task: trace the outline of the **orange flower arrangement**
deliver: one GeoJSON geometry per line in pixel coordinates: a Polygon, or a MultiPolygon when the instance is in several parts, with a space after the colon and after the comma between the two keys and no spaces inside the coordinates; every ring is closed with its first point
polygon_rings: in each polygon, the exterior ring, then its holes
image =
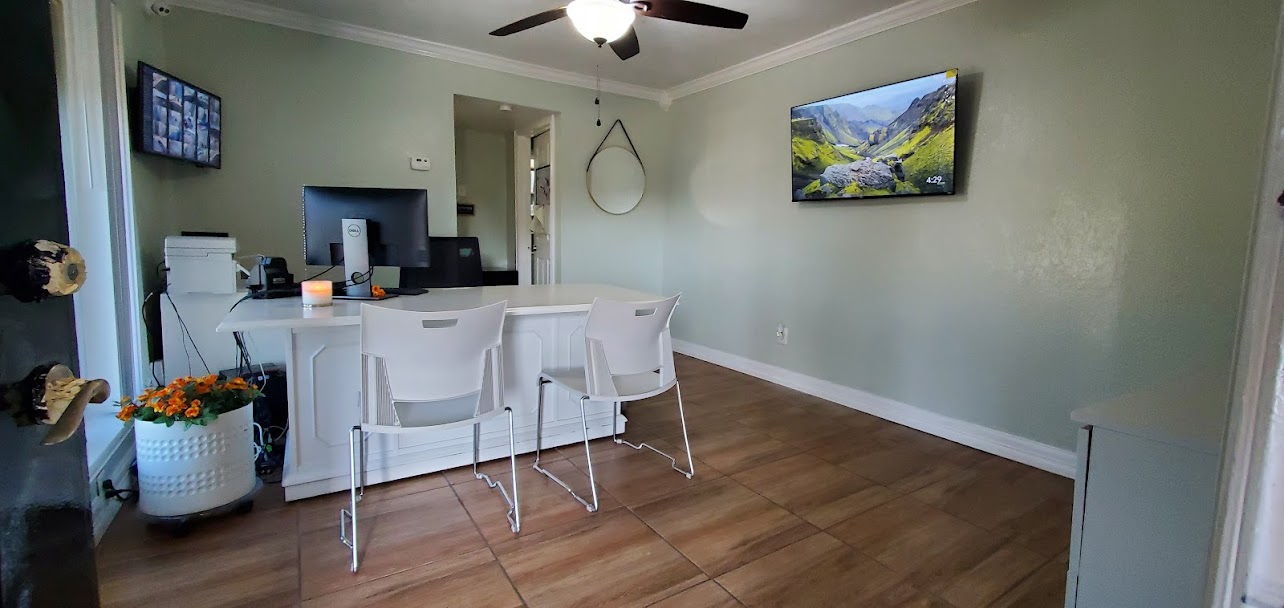
{"type": "Polygon", "coordinates": [[[377,285],[372,285],[371,293],[374,298],[382,298],[386,296],[386,292],[381,286],[377,285]]]}
{"type": "Polygon", "coordinates": [[[119,420],[126,421],[130,420],[135,413],[139,409],[137,405],[131,403],[123,406],[120,412],[116,416],[119,420]]]}
{"type": "Polygon", "coordinates": [[[220,414],[232,411],[250,403],[261,394],[260,388],[239,377],[224,380],[214,373],[200,378],[188,377],[177,378],[165,386],[148,389],[134,399],[122,400],[117,418],[125,422],[136,420],[165,424],[170,427],[176,422],[183,422],[186,426],[199,425],[203,426],[216,419],[220,414]]]}
{"type": "Polygon", "coordinates": [[[217,381],[217,377],[213,375],[209,375],[200,379],[196,380],[194,387],[197,394],[207,394],[212,391],[217,381]]]}

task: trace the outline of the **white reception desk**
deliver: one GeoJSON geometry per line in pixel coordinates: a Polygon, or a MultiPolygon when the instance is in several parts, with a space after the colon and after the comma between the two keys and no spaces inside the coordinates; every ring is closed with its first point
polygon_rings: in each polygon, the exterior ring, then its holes
{"type": "MultiPolygon", "coordinates": [[[[299,298],[244,301],[222,320],[218,332],[242,332],[255,337],[258,344],[281,339],[286,358],[289,425],[282,483],[288,501],[347,489],[349,478],[349,429],[359,422],[360,353],[359,348],[360,303],[337,301],[331,308],[303,309],[299,298]]],[[[419,311],[465,310],[507,300],[508,309],[503,338],[505,402],[514,409],[518,452],[534,451],[538,375],[543,367],[582,365],[584,358],[583,328],[590,305],[595,297],[626,301],[657,300],[659,296],[607,285],[543,285],[437,289],[421,296],[401,296],[377,303],[386,307],[419,311]]],[[[471,428],[395,435],[372,434],[368,446],[368,482],[376,484],[471,463],[471,428]]],[[[578,403],[566,392],[551,385],[546,389],[544,446],[552,447],[580,440],[578,403]]],[[[482,425],[482,460],[507,456],[507,426],[503,416],[482,425]]],[[[611,403],[591,403],[588,416],[590,439],[611,433],[611,403]]]]}

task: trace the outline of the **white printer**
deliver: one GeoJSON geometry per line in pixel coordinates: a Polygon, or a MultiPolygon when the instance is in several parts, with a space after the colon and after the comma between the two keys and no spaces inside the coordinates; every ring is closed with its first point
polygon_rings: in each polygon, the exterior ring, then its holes
{"type": "Polygon", "coordinates": [[[236,239],[229,237],[194,236],[169,236],[164,240],[165,264],[168,269],[167,290],[169,294],[201,293],[218,294],[231,294],[237,291],[238,268],[234,256],[237,248],[236,239]]]}

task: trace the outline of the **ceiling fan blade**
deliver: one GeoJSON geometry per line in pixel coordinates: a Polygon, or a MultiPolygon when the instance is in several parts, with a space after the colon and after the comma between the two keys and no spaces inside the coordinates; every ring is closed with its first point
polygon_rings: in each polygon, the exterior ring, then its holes
{"type": "Polygon", "coordinates": [[[640,14],[651,17],[700,25],[732,29],[744,29],[749,16],[737,11],[686,0],[639,0],[633,3],[638,9],[640,14]]]}
{"type": "Polygon", "coordinates": [[[547,23],[560,19],[567,15],[565,7],[546,11],[520,20],[490,32],[491,36],[506,36],[516,33],[547,23]]]}
{"type": "Polygon", "coordinates": [[[610,43],[610,46],[621,60],[627,60],[640,53],[639,41],[634,27],[630,27],[626,33],[620,38],[610,43]]]}

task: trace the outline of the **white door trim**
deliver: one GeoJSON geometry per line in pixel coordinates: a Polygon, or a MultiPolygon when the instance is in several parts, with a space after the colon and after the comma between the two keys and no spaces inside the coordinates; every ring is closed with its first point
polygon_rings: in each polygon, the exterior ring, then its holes
{"type": "Polygon", "coordinates": [[[559,195],[558,172],[563,160],[559,158],[557,143],[557,115],[551,115],[548,120],[547,131],[549,138],[549,155],[551,167],[550,176],[550,211],[547,224],[550,269],[549,284],[556,284],[560,282],[559,233],[560,199],[559,195]]]}
{"type": "MultiPolygon", "coordinates": [[[[143,283],[140,240],[138,235],[134,199],[132,170],[130,161],[132,137],[129,122],[129,106],[133,101],[128,90],[120,9],[114,0],[106,3],[110,55],[103,58],[102,65],[106,76],[111,78],[104,99],[108,130],[115,154],[108,154],[111,181],[108,185],[112,202],[111,206],[115,272],[118,288],[123,281],[126,289],[118,289],[118,317],[119,331],[129,338],[120,345],[121,359],[127,366],[126,375],[133,383],[124,387],[135,394],[152,382],[146,332],[141,314],[135,314],[142,306],[143,283]]],[[[124,10],[137,9],[132,4],[124,10]]]]}
{"type": "MultiPolygon", "coordinates": [[[[1224,445],[1214,552],[1209,575],[1210,606],[1226,608],[1241,606],[1251,539],[1246,537],[1245,522],[1251,522],[1262,469],[1265,436],[1280,369],[1281,323],[1284,318],[1284,215],[1276,198],[1284,191],[1284,36],[1277,34],[1271,122],[1264,143],[1265,148],[1258,209],[1256,216],[1247,287],[1238,337],[1233,395],[1224,445]]],[[[1282,11],[1278,32],[1284,35],[1284,15],[1282,11]]]]}
{"type": "MultiPolygon", "coordinates": [[[[77,336],[79,372],[86,377],[108,379],[115,397],[136,394],[145,383],[146,356],[144,330],[138,313],[142,288],[129,159],[128,97],[125,84],[120,16],[112,0],[53,0],[49,6],[53,17],[64,182],[70,243],[86,256],[88,272],[85,286],[73,298],[77,336]]],[[[111,406],[90,406],[96,409],[86,414],[85,423],[91,452],[87,454],[96,540],[120,508],[120,502],[107,499],[99,493],[100,482],[109,478],[119,487],[129,486],[128,467],[133,455],[132,431],[98,409],[111,406]]]]}
{"type": "Polygon", "coordinates": [[[51,5],[55,21],[63,163],[70,243],[84,254],[88,263],[87,282],[74,298],[80,372],[88,377],[105,378],[112,384],[113,397],[136,391],[141,375],[141,329],[137,313],[139,300],[138,253],[127,175],[128,144],[126,118],[122,113],[124,96],[114,8],[110,0],[55,0],[51,5]]]}
{"type": "Polygon", "coordinates": [[[513,212],[515,217],[513,237],[515,241],[514,261],[518,276],[518,285],[531,285],[531,263],[532,253],[530,249],[531,243],[529,227],[530,223],[531,182],[532,175],[531,166],[531,135],[517,130],[513,137],[514,173],[514,187],[513,212]]]}

